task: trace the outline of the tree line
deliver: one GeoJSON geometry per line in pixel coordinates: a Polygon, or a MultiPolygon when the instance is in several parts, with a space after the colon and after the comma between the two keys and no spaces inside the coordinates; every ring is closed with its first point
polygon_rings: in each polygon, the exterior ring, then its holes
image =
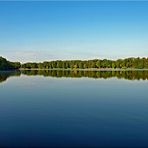
{"type": "Polygon", "coordinates": [[[23,69],[128,69],[126,68],[135,69],[148,69],[148,58],[130,58],[114,60],[102,59],[104,60],[99,59],[89,60],[68,60],[60,61],[62,60],[52,61],[47,61],[39,63],[37,63],[31,62],[22,64],[19,62],[11,62],[2,57],[0,57],[0,70],[5,70],[18,69],[22,68],[23,69]]]}
{"type": "Polygon", "coordinates": [[[11,62],[2,57],[0,57],[0,70],[10,70],[19,69],[21,67],[21,63],[17,62],[11,62]]]}
{"type": "Polygon", "coordinates": [[[101,69],[109,68],[116,69],[125,69],[129,68],[138,69],[148,69],[148,58],[125,58],[127,59],[110,60],[105,59],[101,60],[100,59],[88,60],[83,60],[85,61],[79,60],[68,60],[60,61],[62,60],[52,61],[47,61],[40,63],[26,63],[21,65],[21,68],[26,69],[90,69],[94,68],[101,69]]]}

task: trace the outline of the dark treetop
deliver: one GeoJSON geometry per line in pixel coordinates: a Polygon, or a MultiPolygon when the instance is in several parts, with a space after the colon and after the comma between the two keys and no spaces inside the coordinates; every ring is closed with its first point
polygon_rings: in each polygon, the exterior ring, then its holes
{"type": "Polygon", "coordinates": [[[0,70],[10,70],[19,69],[21,66],[22,65],[18,62],[11,62],[2,57],[0,57],[0,70]]]}

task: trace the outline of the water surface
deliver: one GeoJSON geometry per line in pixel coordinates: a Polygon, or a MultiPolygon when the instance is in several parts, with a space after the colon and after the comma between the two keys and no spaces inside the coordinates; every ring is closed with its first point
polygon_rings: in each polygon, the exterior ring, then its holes
{"type": "Polygon", "coordinates": [[[108,72],[68,71],[16,71],[12,72],[0,72],[0,142],[0,147],[148,147],[148,87],[148,71],[130,71],[108,72]]]}

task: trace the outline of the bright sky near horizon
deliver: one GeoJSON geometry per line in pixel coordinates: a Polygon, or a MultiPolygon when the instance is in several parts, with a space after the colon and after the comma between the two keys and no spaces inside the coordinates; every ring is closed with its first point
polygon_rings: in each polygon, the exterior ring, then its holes
{"type": "Polygon", "coordinates": [[[85,1],[77,2],[61,2],[63,1],[55,2],[12,2],[0,2],[0,56],[3,56],[13,61],[19,61],[23,62],[32,61],[40,61],[62,59],[85,59],[106,58],[113,59],[129,57],[148,57],[148,2],[106,2],[83,2],[85,1]]]}

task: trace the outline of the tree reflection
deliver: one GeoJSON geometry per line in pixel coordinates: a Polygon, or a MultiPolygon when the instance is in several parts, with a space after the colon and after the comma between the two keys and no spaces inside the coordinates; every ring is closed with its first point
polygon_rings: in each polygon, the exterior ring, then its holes
{"type": "Polygon", "coordinates": [[[21,72],[26,75],[41,75],[47,77],[45,76],[49,77],[47,76],[56,77],[64,77],[79,78],[84,77],[93,78],[100,79],[98,78],[103,78],[105,79],[115,77],[119,79],[124,78],[124,79],[133,80],[138,80],[142,79],[143,80],[147,80],[148,78],[148,71],[84,71],[80,70],[82,71],[72,70],[26,70],[21,72]]]}
{"type": "Polygon", "coordinates": [[[5,81],[10,77],[15,76],[20,76],[21,74],[21,72],[17,70],[18,71],[10,71],[4,72],[0,72],[0,83],[1,83],[5,81]]]}
{"type": "Polygon", "coordinates": [[[69,70],[26,70],[22,71],[16,71],[4,72],[0,72],[0,83],[4,82],[5,81],[10,77],[15,76],[20,76],[22,74],[29,76],[36,76],[38,75],[46,77],[50,77],[63,78],[61,77],[70,78],[79,78],[86,77],[90,78],[99,79],[104,78],[102,79],[115,78],[121,79],[134,80],[148,80],[148,71],[85,71],[69,70]]]}

